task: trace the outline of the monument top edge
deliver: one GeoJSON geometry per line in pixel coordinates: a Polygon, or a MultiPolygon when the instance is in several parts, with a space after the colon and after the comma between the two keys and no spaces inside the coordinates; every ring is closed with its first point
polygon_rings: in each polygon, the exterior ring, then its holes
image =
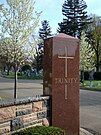
{"type": "Polygon", "coordinates": [[[78,40],[78,41],[80,40],[76,37],[71,36],[63,33],[60,33],[52,36],[50,36],[44,39],[55,38],[65,38],[69,39],[78,40]]]}

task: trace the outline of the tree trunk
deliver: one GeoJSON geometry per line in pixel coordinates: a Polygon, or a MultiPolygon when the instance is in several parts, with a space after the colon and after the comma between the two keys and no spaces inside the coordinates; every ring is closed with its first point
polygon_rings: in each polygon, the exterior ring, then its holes
{"type": "Polygon", "coordinates": [[[7,66],[7,75],[9,75],[9,73],[11,66],[7,66]]]}
{"type": "Polygon", "coordinates": [[[14,72],[14,99],[17,99],[17,65],[15,63],[14,72]]]}

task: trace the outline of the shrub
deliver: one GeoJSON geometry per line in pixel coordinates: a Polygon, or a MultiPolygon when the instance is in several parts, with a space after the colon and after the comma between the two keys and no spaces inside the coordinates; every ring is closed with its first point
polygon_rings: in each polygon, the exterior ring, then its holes
{"type": "Polygon", "coordinates": [[[13,133],[13,135],[65,135],[64,131],[59,128],[55,127],[51,127],[39,126],[35,126],[37,127],[28,128],[23,130],[19,132],[13,133]]]}

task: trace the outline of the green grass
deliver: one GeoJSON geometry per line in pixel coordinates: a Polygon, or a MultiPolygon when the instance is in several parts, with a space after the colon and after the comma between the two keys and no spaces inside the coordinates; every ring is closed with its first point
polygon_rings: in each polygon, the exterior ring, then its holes
{"type": "MultiPolygon", "coordinates": [[[[43,76],[39,75],[40,76],[31,76],[29,77],[25,75],[18,74],[17,77],[19,79],[23,79],[36,80],[43,79],[43,76]]],[[[5,77],[10,79],[14,79],[14,73],[12,71],[9,75],[5,76],[5,77]]]]}
{"type": "Polygon", "coordinates": [[[82,89],[90,90],[95,91],[101,91],[101,81],[97,81],[95,80],[93,81],[92,82],[92,86],[90,86],[90,81],[84,81],[84,84],[81,84],[80,87],[82,89]]]}

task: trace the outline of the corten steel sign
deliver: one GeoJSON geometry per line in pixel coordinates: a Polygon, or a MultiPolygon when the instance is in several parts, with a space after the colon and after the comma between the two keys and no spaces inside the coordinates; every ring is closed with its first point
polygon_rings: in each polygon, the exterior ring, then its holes
{"type": "Polygon", "coordinates": [[[43,91],[44,95],[51,95],[52,97],[52,125],[55,126],[59,127],[65,130],[67,135],[79,135],[79,40],[76,38],[69,36],[65,34],[60,34],[58,35],[53,37],[45,40],[45,48],[44,53],[45,51],[44,58],[44,84],[43,91]]]}

